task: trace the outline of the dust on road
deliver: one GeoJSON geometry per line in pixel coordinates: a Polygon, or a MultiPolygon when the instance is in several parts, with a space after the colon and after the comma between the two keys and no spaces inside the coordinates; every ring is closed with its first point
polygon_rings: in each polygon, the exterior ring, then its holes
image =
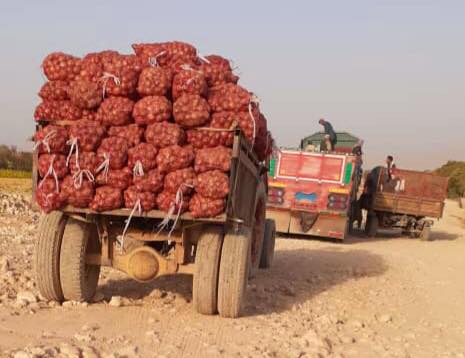
{"type": "Polygon", "coordinates": [[[0,189],[0,356],[21,358],[26,357],[232,357],[465,357],[465,279],[465,229],[463,225],[464,210],[452,201],[447,202],[445,218],[434,225],[432,242],[424,242],[387,232],[374,239],[366,239],[361,236],[352,237],[344,243],[287,239],[278,239],[274,265],[270,271],[262,271],[249,283],[245,317],[234,320],[203,316],[195,313],[191,304],[191,278],[187,276],[164,277],[148,285],[139,284],[114,271],[103,270],[95,303],[87,304],[68,302],[61,305],[40,300],[33,280],[32,261],[33,247],[38,218],[25,204],[12,205],[10,201],[23,202],[0,189]]]}

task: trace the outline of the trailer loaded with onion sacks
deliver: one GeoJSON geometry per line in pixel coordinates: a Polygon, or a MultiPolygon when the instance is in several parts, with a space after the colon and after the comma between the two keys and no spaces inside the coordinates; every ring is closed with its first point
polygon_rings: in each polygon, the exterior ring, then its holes
{"type": "Polygon", "coordinates": [[[240,315],[248,278],[259,268],[269,268],[273,258],[275,234],[274,222],[265,218],[267,195],[267,175],[272,139],[257,99],[252,93],[240,86],[228,60],[218,55],[200,56],[192,45],[181,42],[133,44],[134,54],[128,55],[109,50],[88,54],[81,58],[58,52],[47,55],[42,65],[47,81],[38,93],[41,100],[34,113],[36,124],[33,181],[35,204],[43,211],[35,251],[37,285],[43,297],[49,300],[90,301],[95,294],[101,266],[109,266],[124,272],[137,281],[148,282],[164,274],[193,274],[193,306],[202,314],[219,314],[224,317],[236,317],[240,315]]]}

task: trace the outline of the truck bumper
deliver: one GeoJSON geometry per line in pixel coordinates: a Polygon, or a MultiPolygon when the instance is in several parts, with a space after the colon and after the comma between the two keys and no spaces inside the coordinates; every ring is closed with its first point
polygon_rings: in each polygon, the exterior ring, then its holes
{"type": "Polygon", "coordinates": [[[319,213],[317,219],[309,231],[303,231],[301,225],[300,212],[296,211],[284,211],[267,208],[267,218],[275,220],[277,232],[283,234],[291,234],[320,237],[326,237],[335,239],[344,240],[347,231],[348,223],[348,217],[337,215],[319,213]]]}

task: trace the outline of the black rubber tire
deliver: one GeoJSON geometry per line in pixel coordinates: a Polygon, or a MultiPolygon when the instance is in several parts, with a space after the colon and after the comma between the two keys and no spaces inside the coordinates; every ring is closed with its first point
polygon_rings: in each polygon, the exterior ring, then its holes
{"type": "Polygon", "coordinates": [[[100,245],[97,237],[90,237],[91,231],[91,225],[84,222],[69,218],[64,231],[61,248],[60,271],[61,284],[63,293],[65,299],[79,302],[90,301],[93,297],[96,291],[100,272],[100,266],[86,264],[86,253],[100,253],[100,245]]]}
{"type": "Polygon", "coordinates": [[[367,219],[366,226],[366,230],[365,228],[366,233],[369,238],[375,238],[378,230],[379,222],[377,215],[369,215],[367,219]]]}
{"type": "Polygon", "coordinates": [[[41,217],[38,230],[38,236],[35,244],[34,255],[34,268],[36,279],[36,283],[40,293],[45,299],[62,302],[64,298],[60,281],[60,253],[62,238],[66,223],[68,217],[61,212],[55,211],[41,217]]]}
{"type": "Polygon", "coordinates": [[[265,224],[265,230],[264,241],[261,256],[260,264],[260,268],[266,269],[271,267],[273,262],[275,246],[276,238],[276,225],[274,220],[270,219],[266,219],[265,224]]]}
{"type": "Polygon", "coordinates": [[[218,310],[217,306],[218,292],[218,282],[219,268],[223,238],[223,229],[220,227],[210,226],[202,233],[198,240],[195,259],[195,268],[193,280],[193,304],[196,311],[201,314],[208,315],[216,314],[218,310]]]}
{"type": "Polygon", "coordinates": [[[421,241],[432,241],[431,236],[431,226],[427,225],[425,225],[422,230],[419,237],[421,241]]]}
{"type": "Polygon", "coordinates": [[[255,202],[254,220],[252,232],[251,241],[250,260],[248,278],[250,279],[254,277],[258,271],[260,264],[263,248],[265,237],[266,206],[266,190],[265,186],[263,182],[258,185],[255,202]]]}
{"type": "Polygon", "coordinates": [[[218,291],[218,309],[220,316],[228,318],[236,318],[240,316],[246,291],[250,259],[249,259],[251,243],[251,234],[249,229],[242,228],[235,232],[226,233],[224,238],[221,257],[219,274],[218,291]]]}

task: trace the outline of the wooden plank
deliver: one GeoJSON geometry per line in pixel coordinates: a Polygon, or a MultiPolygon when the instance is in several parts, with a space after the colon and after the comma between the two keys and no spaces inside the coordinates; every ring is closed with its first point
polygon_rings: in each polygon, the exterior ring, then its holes
{"type": "Polygon", "coordinates": [[[440,217],[442,216],[442,212],[443,202],[434,200],[430,200],[423,198],[417,198],[411,197],[388,193],[377,193],[374,200],[374,210],[378,211],[382,211],[400,214],[405,214],[417,216],[440,217]]]}
{"type": "MultiPolygon", "coordinates": [[[[97,212],[90,209],[84,208],[76,208],[69,205],[62,209],[65,213],[77,213],[93,215],[101,215],[129,217],[132,209],[117,209],[109,211],[97,212]]],[[[223,223],[227,220],[225,214],[212,218],[193,218],[190,214],[186,213],[180,216],[180,221],[214,222],[223,223]]],[[[134,217],[147,218],[164,219],[168,215],[164,212],[159,210],[152,210],[147,212],[143,212],[140,216],[137,212],[133,215],[134,217]]]]}

